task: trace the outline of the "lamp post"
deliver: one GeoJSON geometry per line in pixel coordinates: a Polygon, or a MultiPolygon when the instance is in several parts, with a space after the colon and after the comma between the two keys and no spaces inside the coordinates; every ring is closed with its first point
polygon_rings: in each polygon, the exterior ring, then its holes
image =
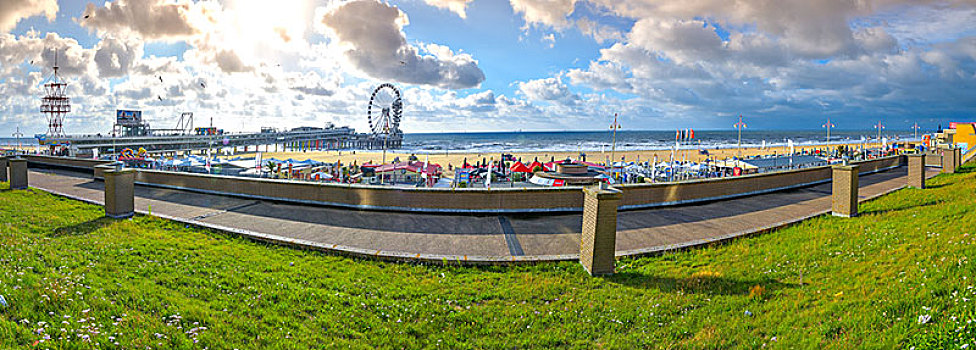
{"type": "Polygon", "coordinates": [[[830,130],[835,127],[835,125],[831,123],[829,117],[826,122],[822,127],[826,128],[826,134],[827,140],[826,138],[826,143],[829,144],[830,140],[830,130]]]}
{"type": "Polygon", "coordinates": [[[734,127],[736,127],[738,131],[737,152],[740,159],[742,158],[741,147],[741,130],[746,127],[746,125],[743,121],[742,119],[743,119],[742,115],[740,114],[738,123],[734,124],[734,127]]]}
{"type": "Polygon", "coordinates": [[[879,150],[882,147],[881,140],[882,131],[885,127],[880,119],[879,121],[875,126],[874,124],[874,128],[878,130],[878,136],[877,141],[879,146],[879,150]]]}
{"type": "Polygon", "coordinates": [[[13,136],[17,139],[18,145],[17,152],[19,153],[21,150],[22,145],[21,142],[21,138],[22,138],[24,134],[23,133],[19,131],[19,125],[16,129],[16,131],[11,135],[13,136]]]}
{"type": "MultiPolygon", "coordinates": [[[[384,126],[384,139],[382,157],[382,162],[380,166],[385,165],[387,145],[387,141],[389,137],[389,122],[390,121],[386,120],[384,126]]],[[[381,173],[380,178],[380,184],[384,184],[384,177],[381,173]]],[[[395,167],[393,169],[395,175],[395,167]]]]}
{"type": "Polygon", "coordinates": [[[920,128],[916,121],[911,128],[914,130],[914,139],[918,140],[918,131],[920,128]]]}
{"type": "Polygon", "coordinates": [[[609,163],[611,176],[613,178],[615,150],[616,131],[622,126],[618,122],[617,117],[617,113],[614,114],[614,119],[610,127],[612,131],[612,139],[611,158],[609,163]]]}

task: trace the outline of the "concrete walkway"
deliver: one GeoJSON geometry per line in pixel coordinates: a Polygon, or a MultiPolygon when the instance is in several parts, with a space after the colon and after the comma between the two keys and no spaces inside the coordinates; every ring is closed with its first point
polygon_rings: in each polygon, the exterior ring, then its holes
{"type": "MultiPolygon", "coordinates": [[[[582,214],[478,216],[363,211],[291,204],[138,186],[135,191],[137,212],[154,215],[195,225],[233,232],[258,240],[353,255],[395,259],[414,259],[439,262],[446,260],[485,263],[577,259],[582,214]]],[[[689,205],[621,212],[618,217],[617,256],[646,254],[710,243],[766,230],[829,212],[831,187],[828,183],[809,187],[736,199],[689,205]]],[[[30,169],[30,186],[46,191],[96,204],[103,204],[103,182],[93,180],[90,174],[62,170],[30,169]]],[[[860,177],[860,197],[864,201],[904,187],[907,167],[860,177]]],[[[936,175],[937,171],[929,170],[928,177],[936,175]]]]}

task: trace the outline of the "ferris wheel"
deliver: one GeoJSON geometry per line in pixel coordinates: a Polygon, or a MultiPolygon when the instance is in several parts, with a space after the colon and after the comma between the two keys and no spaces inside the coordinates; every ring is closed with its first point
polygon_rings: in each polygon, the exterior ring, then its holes
{"type": "Polygon", "coordinates": [[[393,84],[385,83],[380,85],[372,92],[369,103],[367,115],[371,133],[375,135],[397,136],[402,134],[399,126],[402,115],[402,101],[400,92],[393,84]]]}

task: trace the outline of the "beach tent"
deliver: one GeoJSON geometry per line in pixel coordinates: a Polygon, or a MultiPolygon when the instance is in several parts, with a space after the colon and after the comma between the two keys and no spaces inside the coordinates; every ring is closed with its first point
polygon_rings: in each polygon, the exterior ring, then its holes
{"type": "Polygon", "coordinates": [[[538,160],[534,160],[529,166],[528,164],[528,168],[531,170],[533,170],[537,167],[539,167],[543,169],[543,170],[547,170],[546,169],[542,163],[541,164],[538,160]]]}
{"type": "Polygon", "coordinates": [[[515,172],[528,173],[532,172],[531,169],[519,161],[518,161],[510,167],[510,171],[514,173],[515,172]]]}

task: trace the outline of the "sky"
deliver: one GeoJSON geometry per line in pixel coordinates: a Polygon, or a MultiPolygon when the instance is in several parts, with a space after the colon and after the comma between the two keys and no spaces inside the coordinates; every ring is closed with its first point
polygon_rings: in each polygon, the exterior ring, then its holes
{"type": "Polygon", "coordinates": [[[346,125],[366,132],[369,96],[378,85],[389,82],[401,91],[403,102],[402,130],[406,132],[449,132],[607,129],[617,113],[622,128],[636,130],[731,129],[740,114],[751,129],[820,129],[828,117],[838,129],[869,129],[880,120],[890,129],[906,130],[916,122],[929,130],[949,121],[976,121],[976,0],[402,0],[274,0],[121,0],[109,1],[3,0],[0,4],[0,137],[8,137],[18,127],[27,135],[46,132],[47,122],[38,110],[56,51],[73,107],[63,127],[68,134],[105,133],[111,129],[116,109],[139,109],[154,128],[173,128],[181,112],[194,112],[196,126],[214,125],[229,131],[256,131],[263,127],[346,125]]]}

